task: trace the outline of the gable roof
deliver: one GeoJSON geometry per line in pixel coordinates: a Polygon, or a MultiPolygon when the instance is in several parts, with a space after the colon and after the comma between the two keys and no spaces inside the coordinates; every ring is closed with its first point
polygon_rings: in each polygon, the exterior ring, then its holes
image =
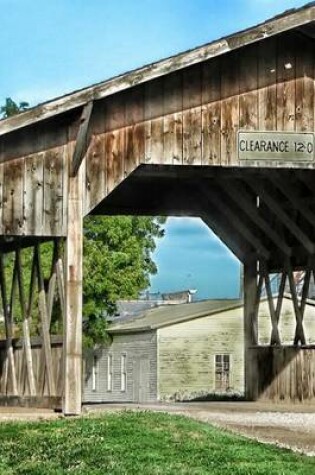
{"type": "Polygon", "coordinates": [[[149,331],[203,317],[217,314],[224,311],[240,307],[244,304],[240,299],[218,299],[216,300],[206,300],[198,302],[173,305],[165,305],[151,309],[136,317],[117,323],[109,324],[108,331],[109,334],[131,333],[149,331]]]}
{"type": "Polygon", "coordinates": [[[264,39],[296,28],[303,28],[304,33],[313,38],[315,37],[314,29],[309,27],[311,23],[315,21],[315,2],[311,2],[299,8],[286,11],[258,25],[225,37],[199,47],[142,67],[89,87],[71,93],[44,103],[15,116],[0,121],[0,136],[15,130],[82,106],[91,101],[98,100],[137,85],[187,67],[235,50],[264,39]]]}

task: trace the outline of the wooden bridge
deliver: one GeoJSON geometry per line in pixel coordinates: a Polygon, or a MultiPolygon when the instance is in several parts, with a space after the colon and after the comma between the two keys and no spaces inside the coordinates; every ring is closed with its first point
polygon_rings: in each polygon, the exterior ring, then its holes
{"type": "Polygon", "coordinates": [[[78,414],[81,409],[82,255],[82,218],[89,214],[187,215],[200,216],[244,264],[246,359],[246,394],[251,400],[262,396],[272,373],[276,379],[285,367],[290,381],[273,397],[280,399],[285,391],[304,396],[298,398],[312,400],[315,396],[315,351],[307,347],[303,324],[303,314],[311,273],[315,270],[314,72],[315,3],[287,12],[258,26],[46,103],[0,123],[0,281],[2,309],[5,318],[6,344],[2,355],[1,392],[3,397],[62,397],[64,414],[78,414]],[[296,352],[286,352],[278,330],[283,292],[287,278],[291,288],[297,328],[291,342],[296,352]],[[63,382],[57,382],[52,363],[54,356],[50,331],[55,294],[58,300],[64,319],[63,364],[63,382]],[[258,346],[257,315],[262,284],[266,286],[272,326],[268,358],[261,360],[267,349],[258,346]],[[43,347],[35,362],[30,335],[31,313],[33,300],[38,301],[43,347]],[[23,327],[23,355],[18,367],[13,343],[15,298],[20,303],[23,327]],[[34,247],[29,296],[23,290],[24,269],[20,255],[24,247],[34,247]],[[41,260],[42,242],[53,241],[54,250],[49,283],[44,281],[41,260]],[[283,273],[276,305],[271,294],[270,273],[283,273]],[[305,270],[304,287],[301,300],[296,294],[293,276],[295,270],[305,270]],[[10,285],[4,275],[5,253],[14,253],[14,263],[10,285]]]}

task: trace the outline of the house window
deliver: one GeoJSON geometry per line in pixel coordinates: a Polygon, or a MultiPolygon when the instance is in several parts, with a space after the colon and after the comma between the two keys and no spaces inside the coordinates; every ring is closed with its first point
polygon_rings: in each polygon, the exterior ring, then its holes
{"type": "Polygon", "coordinates": [[[107,357],[107,391],[112,391],[112,368],[113,364],[112,360],[112,356],[110,353],[107,357]]]}
{"type": "Polygon", "coordinates": [[[121,391],[126,391],[126,383],[127,379],[126,366],[126,354],[122,354],[121,357],[121,391]]]}
{"type": "Polygon", "coordinates": [[[93,359],[92,376],[92,390],[95,391],[96,391],[97,383],[97,358],[94,354],[93,359]]]}
{"type": "Polygon", "coordinates": [[[220,391],[227,391],[230,387],[230,374],[231,358],[229,354],[221,354],[219,355],[215,355],[215,390],[220,391]]]}

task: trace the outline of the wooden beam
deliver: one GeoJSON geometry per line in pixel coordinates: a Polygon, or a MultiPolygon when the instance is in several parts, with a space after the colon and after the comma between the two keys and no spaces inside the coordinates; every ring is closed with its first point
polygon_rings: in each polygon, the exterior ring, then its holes
{"type": "Polygon", "coordinates": [[[270,255],[269,251],[266,248],[256,235],[254,235],[247,225],[242,222],[239,215],[235,213],[229,206],[222,201],[220,196],[216,196],[209,191],[209,186],[202,184],[200,186],[201,193],[211,202],[212,207],[216,208],[225,216],[229,223],[233,224],[233,225],[243,237],[256,251],[260,255],[266,259],[268,259],[270,255]]]}
{"type": "Polygon", "coordinates": [[[273,183],[275,187],[279,188],[281,192],[293,206],[309,223],[313,227],[315,227],[315,214],[304,205],[306,204],[302,202],[292,186],[288,186],[279,173],[277,173],[275,177],[272,173],[267,176],[269,177],[273,183]]]}
{"type": "MultiPolygon", "coordinates": [[[[35,247],[37,269],[38,285],[38,294],[39,310],[41,321],[41,334],[43,342],[45,361],[46,372],[47,380],[49,391],[50,396],[55,396],[56,394],[55,382],[53,372],[50,335],[50,329],[48,319],[47,311],[46,294],[45,290],[43,273],[41,261],[40,249],[38,243],[35,247]]],[[[42,386],[42,381],[38,382],[40,389],[42,386]]]]}
{"type": "Polygon", "coordinates": [[[274,305],[274,298],[272,292],[269,273],[266,262],[260,260],[261,267],[260,272],[263,276],[265,281],[265,285],[268,303],[270,313],[272,328],[271,341],[271,345],[279,345],[281,344],[278,327],[278,321],[276,311],[274,305]]]}
{"type": "Polygon", "coordinates": [[[258,344],[258,337],[257,332],[258,324],[257,320],[258,316],[257,297],[258,288],[257,281],[257,260],[249,260],[244,262],[244,344],[245,378],[245,395],[247,400],[256,400],[258,395],[257,378],[257,361],[254,354],[250,349],[258,344]]]}
{"type": "Polygon", "coordinates": [[[88,130],[91,116],[93,108],[93,101],[89,101],[83,108],[79,128],[76,141],[75,149],[73,154],[71,167],[71,171],[72,177],[76,175],[81,164],[88,147],[88,130]]]}
{"type": "Polygon", "coordinates": [[[0,288],[3,306],[3,311],[5,323],[6,343],[6,362],[5,369],[4,380],[2,380],[2,387],[6,394],[7,392],[7,385],[9,369],[10,367],[10,372],[12,387],[12,391],[13,395],[17,396],[18,392],[16,372],[13,349],[12,343],[13,333],[12,321],[10,313],[11,311],[9,308],[7,294],[7,288],[5,276],[5,271],[3,258],[3,254],[0,252],[0,288]]]}
{"type": "Polygon", "coordinates": [[[265,188],[261,183],[248,181],[248,185],[251,187],[254,192],[258,194],[263,201],[268,207],[272,213],[274,213],[277,217],[283,224],[295,237],[302,245],[308,253],[313,254],[314,252],[314,245],[301,229],[300,229],[287,213],[282,209],[277,200],[270,195],[265,188]]]}
{"type": "Polygon", "coordinates": [[[231,251],[239,260],[243,261],[245,257],[246,253],[244,249],[236,243],[233,239],[233,233],[228,232],[226,226],[222,226],[214,217],[213,213],[201,212],[200,217],[204,222],[218,237],[231,251]]]}
{"type": "Polygon", "coordinates": [[[23,335],[23,339],[24,351],[28,381],[31,396],[36,396],[36,390],[34,374],[30,332],[29,320],[26,303],[24,288],[24,282],[22,268],[21,253],[20,249],[16,249],[16,259],[17,275],[19,292],[20,304],[23,322],[22,321],[23,335]]]}
{"type": "Polygon", "coordinates": [[[259,215],[259,210],[252,202],[250,195],[242,188],[238,188],[230,181],[224,188],[225,193],[227,193],[234,202],[236,206],[240,207],[243,212],[247,214],[252,221],[254,225],[260,228],[267,237],[269,239],[276,245],[280,252],[285,254],[287,256],[291,256],[291,249],[286,243],[280,235],[270,226],[266,220],[259,215]]]}
{"type": "Polygon", "coordinates": [[[74,415],[81,413],[81,403],[82,393],[81,382],[82,374],[81,370],[82,362],[82,270],[83,248],[83,225],[82,221],[83,211],[83,170],[81,165],[76,176],[69,178],[68,219],[68,229],[65,252],[66,264],[65,295],[64,350],[64,390],[63,411],[65,415],[74,415]]]}
{"type": "Polygon", "coordinates": [[[296,322],[296,328],[294,341],[294,345],[296,345],[300,342],[304,346],[306,342],[304,331],[303,324],[303,315],[300,308],[297,295],[295,282],[294,281],[293,270],[289,261],[286,264],[286,266],[290,289],[295,314],[296,322]]]}

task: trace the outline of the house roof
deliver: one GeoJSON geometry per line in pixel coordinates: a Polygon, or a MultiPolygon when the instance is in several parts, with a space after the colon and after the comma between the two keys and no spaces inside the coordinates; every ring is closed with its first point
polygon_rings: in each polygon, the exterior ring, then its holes
{"type": "Polygon", "coordinates": [[[108,333],[113,334],[130,333],[148,331],[157,329],[179,323],[182,323],[194,319],[216,314],[231,309],[241,307],[244,303],[238,299],[219,299],[217,300],[206,300],[198,302],[173,305],[164,305],[160,307],[151,309],[134,318],[130,318],[127,320],[109,325],[108,333]]]}
{"type": "MultiPolygon", "coordinates": [[[[133,333],[150,331],[199,318],[209,316],[213,316],[226,311],[243,307],[243,300],[239,299],[221,299],[211,300],[213,299],[196,302],[174,305],[165,305],[148,310],[137,316],[115,323],[110,324],[108,330],[109,334],[133,333]]],[[[315,306],[315,299],[306,299],[306,305],[315,306]]],[[[283,298],[287,300],[292,300],[291,294],[284,293],[283,298]]],[[[267,297],[263,297],[260,302],[267,301],[267,297]]],[[[274,297],[276,300],[277,296],[275,293],[274,297]]]]}
{"type": "Polygon", "coordinates": [[[304,34],[314,38],[315,2],[311,2],[297,9],[291,9],[258,25],[225,37],[199,47],[142,67],[89,87],[71,93],[42,104],[25,112],[4,120],[0,121],[0,136],[12,131],[79,107],[91,101],[95,101],[142,83],[218,56],[283,32],[298,28],[302,30],[304,34]]]}

